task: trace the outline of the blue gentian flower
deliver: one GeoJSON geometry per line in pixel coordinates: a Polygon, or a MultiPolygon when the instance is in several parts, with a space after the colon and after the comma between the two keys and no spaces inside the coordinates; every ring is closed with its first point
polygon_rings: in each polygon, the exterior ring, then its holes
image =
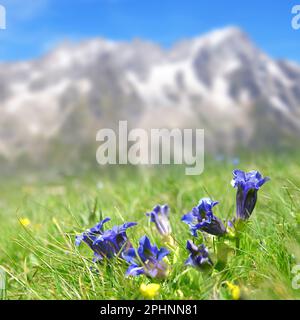
{"type": "Polygon", "coordinates": [[[98,223],[97,225],[78,236],[77,235],[75,243],[78,247],[84,241],[94,252],[94,262],[100,261],[106,258],[110,259],[118,255],[122,252],[132,247],[130,242],[127,237],[126,230],[133,226],[137,224],[133,222],[126,223],[120,226],[115,226],[110,230],[103,231],[103,224],[110,220],[110,218],[106,218],[98,223]]]}
{"type": "Polygon", "coordinates": [[[92,228],[87,230],[80,235],[76,236],[76,238],[75,242],[76,246],[79,246],[81,243],[83,241],[89,245],[91,247],[93,243],[99,235],[102,235],[104,231],[103,230],[103,225],[107,222],[111,220],[110,218],[105,218],[105,219],[101,221],[93,227],[92,228]]]}
{"type": "Polygon", "coordinates": [[[189,225],[191,233],[193,236],[197,237],[197,230],[201,230],[213,235],[220,236],[224,235],[226,232],[226,228],[223,223],[218,217],[214,216],[212,210],[214,206],[219,203],[208,198],[204,198],[199,201],[198,206],[193,208],[192,211],[186,214],[182,218],[183,222],[189,225]]]}
{"type": "Polygon", "coordinates": [[[139,242],[139,247],[137,251],[133,248],[128,249],[128,250],[123,252],[122,256],[130,265],[126,273],[127,276],[137,276],[143,274],[153,278],[164,278],[167,274],[167,264],[162,259],[169,254],[168,250],[164,248],[158,249],[156,245],[152,246],[148,237],[143,235],[139,242]]]}
{"type": "Polygon", "coordinates": [[[256,204],[257,198],[257,192],[264,183],[271,179],[267,177],[263,178],[261,174],[257,171],[251,171],[247,173],[243,171],[239,170],[233,170],[233,179],[231,183],[233,187],[237,188],[236,201],[236,211],[237,219],[243,220],[247,220],[250,216],[256,204]]]}
{"type": "Polygon", "coordinates": [[[151,213],[147,213],[147,215],[151,217],[150,218],[151,222],[154,222],[159,233],[163,236],[169,236],[171,233],[171,227],[169,219],[169,209],[168,205],[158,205],[153,208],[153,209],[151,213]]]}
{"type": "Polygon", "coordinates": [[[187,249],[190,253],[189,257],[186,261],[185,264],[204,269],[204,268],[212,266],[213,264],[209,256],[208,250],[203,243],[199,247],[196,245],[190,240],[188,240],[187,243],[186,247],[187,249]]]}

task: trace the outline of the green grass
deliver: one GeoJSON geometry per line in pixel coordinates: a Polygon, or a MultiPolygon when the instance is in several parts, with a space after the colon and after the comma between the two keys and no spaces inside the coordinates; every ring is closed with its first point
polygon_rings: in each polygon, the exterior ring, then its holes
{"type": "MultiPolygon", "coordinates": [[[[79,249],[74,246],[74,236],[94,225],[100,218],[109,216],[112,220],[107,225],[121,224],[125,221],[136,221],[139,225],[128,230],[128,235],[135,247],[140,237],[146,234],[159,246],[163,245],[162,240],[145,215],[154,205],[168,203],[171,208],[171,220],[177,251],[169,256],[170,272],[168,278],[159,282],[161,287],[158,299],[231,299],[230,293],[224,282],[229,281],[239,286],[244,299],[300,299],[300,290],[292,289],[292,268],[300,262],[300,163],[296,157],[280,158],[264,156],[257,160],[244,159],[238,167],[244,170],[256,169],[272,178],[259,192],[258,203],[246,228],[242,233],[239,248],[235,248],[235,242],[228,242],[231,249],[227,263],[206,273],[185,266],[184,262],[188,255],[185,247],[187,239],[192,239],[187,226],[180,221],[182,215],[195,206],[200,198],[208,196],[221,202],[215,209],[215,214],[225,219],[233,217],[235,210],[235,191],[230,185],[232,164],[207,161],[204,173],[200,176],[185,176],[182,168],[166,168],[143,170],[139,169],[117,168],[104,173],[96,172],[88,173],[84,176],[63,178],[41,183],[39,179],[30,182],[19,179],[2,182],[0,186],[0,265],[6,275],[6,291],[2,290],[1,295],[3,299],[142,299],[139,289],[141,283],[149,283],[153,281],[143,276],[132,278],[125,278],[126,262],[116,259],[98,266],[99,274],[90,270],[92,254],[91,250],[83,244],[79,249]],[[23,217],[30,218],[31,224],[27,227],[22,226],[18,219],[23,217]]],[[[205,240],[214,261],[217,260],[216,248],[221,246],[222,241],[209,237],[205,240]]],[[[203,239],[199,237],[195,242],[200,243],[203,239]]]]}

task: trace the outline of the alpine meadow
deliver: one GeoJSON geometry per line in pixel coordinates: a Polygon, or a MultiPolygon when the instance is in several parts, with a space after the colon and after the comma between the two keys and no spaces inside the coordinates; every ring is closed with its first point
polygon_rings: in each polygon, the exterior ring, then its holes
{"type": "MultiPolygon", "coordinates": [[[[1,185],[2,200],[1,205],[1,268],[6,274],[6,288],[3,292],[3,298],[10,299],[139,299],[155,297],[161,299],[299,299],[299,290],[292,285],[297,274],[292,273],[293,267],[299,264],[300,254],[299,224],[300,220],[300,188],[299,163],[288,157],[265,156],[241,159],[238,167],[248,171],[254,167],[271,178],[258,192],[256,206],[250,217],[238,231],[226,225],[229,235],[221,237],[199,230],[197,237],[192,235],[188,227],[181,219],[196,206],[200,198],[210,198],[220,202],[212,209],[222,224],[231,220],[236,214],[236,191],[230,183],[235,166],[232,161],[207,159],[204,173],[200,176],[186,176],[177,167],[140,170],[133,168],[121,168],[103,173],[71,177],[56,178],[42,184],[40,180],[19,182],[13,180],[1,185]],[[136,222],[126,232],[126,242],[129,238],[132,248],[138,248],[140,238],[147,235],[153,245],[168,251],[159,268],[161,276],[151,272],[136,277],[126,273],[130,264],[119,253],[125,247],[123,242],[118,250],[107,249],[109,239],[105,240],[105,246],[94,249],[99,254],[103,252],[110,253],[94,263],[92,252],[88,245],[75,246],[75,239],[105,218],[110,218],[103,227],[109,231],[114,225],[121,226],[128,222],[136,222]],[[159,229],[147,214],[158,204],[168,204],[170,229],[159,229]],[[201,253],[203,259],[196,259],[194,264],[185,264],[191,253],[186,248],[188,239],[196,246],[204,245],[209,254],[209,260],[205,259],[205,252],[201,253]]],[[[145,261],[140,263],[139,267],[146,266],[145,261]]]]}
{"type": "MultiPolygon", "coordinates": [[[[163,0],[0,0],[0,302],[2,314],[8,310],[11,317],[38,316],[64,317],[55,306],[62,304],[69,319],[143,315],[157,316],[172,315],[194,317],[236,311],[237,304],[250,316],[259,300],[300,300],[300,7],[296,0],[243,0],[163,0]]],[[[279,302],[277,312],[289,310],[279,302]]],[[[265,312],[276,311],[276,307],[266,305],[265,312]]]]}

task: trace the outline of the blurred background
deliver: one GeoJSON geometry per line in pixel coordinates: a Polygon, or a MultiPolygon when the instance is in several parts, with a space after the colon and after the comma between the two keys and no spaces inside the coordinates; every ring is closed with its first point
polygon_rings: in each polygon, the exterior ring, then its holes
{"type": "Polygon", "coordinates": [[[228,0],[203,1],[191,0],[142,0],[0,0],[0,4],[6,8],[7,28],[0,31],[0,165],[1,174],[10,174],[24,171],[49,172],[58,168],[62,172],[76,171],[96,165],[96,132],[102,128],[117,128],[119,120],[128,120],[129,128],[205,128],[205,152],[219,159],[225,156],[237,157],[245,153],[269,152],[277,154],[294,152],[299,148],[300,124],[300,31],[292,28],[292,8],[297,2],[286,0],[242,1],[228,0]]]}

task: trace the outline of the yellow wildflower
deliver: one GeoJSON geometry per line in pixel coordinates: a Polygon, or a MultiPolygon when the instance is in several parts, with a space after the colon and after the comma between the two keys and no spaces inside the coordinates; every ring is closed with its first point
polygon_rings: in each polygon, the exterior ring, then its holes
{"type": "Polygon", "coordinates": [[[140,291],[143,296],[148,299],[152,299],[153,298],[158,294],[160,289],[160,285],[158,284],[152,283],[147,285],[143,283],[142,283],[140,287],[140,291]]]}
{"type": "Polygon", "coordinates": [[[27,227],[31,224],[31,221],[27,218],[20,218],[19,221],[20,222],[22,226],[27,227]]]}
{"type": "Polygon", "coordinates": [[[228,281],[226,281],[226,285],[227,285],[231,294],[233,300],[239,300],[240,298],[240,290],[239,286],[236,285],[228,281]]]}

